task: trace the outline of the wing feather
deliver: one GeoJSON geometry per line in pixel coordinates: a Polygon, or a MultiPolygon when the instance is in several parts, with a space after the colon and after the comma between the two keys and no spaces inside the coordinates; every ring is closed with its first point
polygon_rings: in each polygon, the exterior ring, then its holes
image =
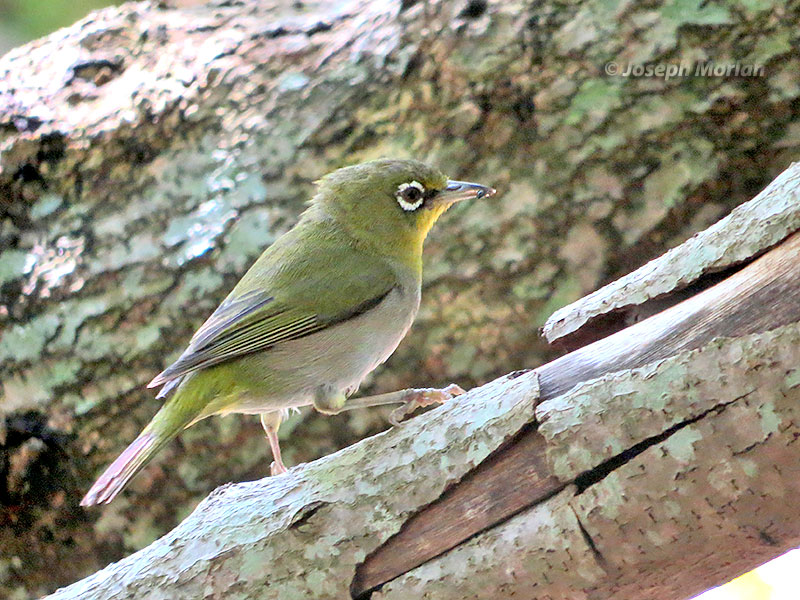
{"type": "Polygon", "coordinates": [[[396,276],[387,265],[359,257],[338,240],[321,240],[314,252],[296,256],[281,256],[281,246],[268,250],[224,301],[193,336],[187,348],[176,361],[152,380],[148,387],[164,386],[159,396],[163,396],[188,373],[248,354],[267,350],[276,344],[306,336],[366,312],[381,302],[397,284],[396,276]],[[320,296],[320,290],[333,289],[338,293],[320,296]],[[282,260],[281,268],[270,271],[269,266],[282,260]],[[341,272],[354,275],[342,277],[341,272]],[[278,256],[269,257],[271,251],[278,256]]]}

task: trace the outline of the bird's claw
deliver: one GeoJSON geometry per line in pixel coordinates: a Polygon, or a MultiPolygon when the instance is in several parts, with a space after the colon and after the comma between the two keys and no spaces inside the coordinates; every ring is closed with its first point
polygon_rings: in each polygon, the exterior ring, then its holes
{"type": "Polygon", "coordinates": [[[399,407],[391,412],[389,418],[390,423],[394,426],[400,425],[404,418],[415,411],[418,408],[438,404],[451,400],[455,397],[465,393],[465,390],[456,384],[451,384],[446,387],[441,389],[431,388],[425,388],[417,390],[414,396],[399,407]]]}
{"type": "Polygon", "coordinates": [[[270,475],[273,476],[281,475],[287,472],[287,468],[284,466],[282,462],[273,461],[270,466],[270,475]]]}

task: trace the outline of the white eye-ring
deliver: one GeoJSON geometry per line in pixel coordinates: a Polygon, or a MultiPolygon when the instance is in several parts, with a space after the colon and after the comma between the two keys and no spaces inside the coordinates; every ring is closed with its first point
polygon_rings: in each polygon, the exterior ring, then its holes
{"type": "Polygon", "coordinates": [[[399,204],[404,210],[409,212],[414,211],[422,205],[425,199],[424,197],[425,189],[422,184],[415,180],[409,183],[404,183],[399,186],[395,195],[399,204]]]}

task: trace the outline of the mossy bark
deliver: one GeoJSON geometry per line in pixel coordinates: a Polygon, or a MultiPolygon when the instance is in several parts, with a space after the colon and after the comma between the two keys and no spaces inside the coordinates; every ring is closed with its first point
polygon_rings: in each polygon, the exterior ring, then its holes
{"type": "MultiPolygon", "coordinates": [[[[269,459],[257,420],[234,417],[206,421],[188,431],[109,508],[85,513],[76,504],[96,473],[131,440],[159,406],[143,385],[172,359],[258,253],[295,221],[318,176],[342,164],[385,155],[412,156],[438,163],[454,177],[484,181],[501,190],[496,200],[459,207],[446,216],[428,243],[422,310],[414,330],[365,391],[456,382],[468,387],[517,368],[536,366],[551,355],[536,333],[550,313],[702,228],[754,194],[787,165],[800,143],[797,30],[800,8],[739,2],[602,3],[442,2],[224,2],[182,10],[143,2],[108,9],[0,59],[3,96],[0,108],[0,373],[2,384],[0,408],[0,596],[27,598],[52,590],[143,546],[174,526],[216,485],[266,475],[269,459]],[[607,76],[605,63],[702,61],[761,63],[761,77],[632,78],[607,76]]],[[[314,459],[384,427],[383,413],[363,411],[331,419],[305,414],[286,426],[285,456],[292,463],[314,459]]]]}

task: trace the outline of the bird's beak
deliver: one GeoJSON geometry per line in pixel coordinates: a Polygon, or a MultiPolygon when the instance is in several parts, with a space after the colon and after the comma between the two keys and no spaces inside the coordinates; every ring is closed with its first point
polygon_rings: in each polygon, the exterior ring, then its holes
{"type": "Polygon", "coordinates": [[[492,196],[496,193],[495,189],[485,186],[479,184],[461,181],[448,180],[446,187],[438,194],[437,201],[450,204],[464,200],[473,199],[479,199],[492,196]]]}

